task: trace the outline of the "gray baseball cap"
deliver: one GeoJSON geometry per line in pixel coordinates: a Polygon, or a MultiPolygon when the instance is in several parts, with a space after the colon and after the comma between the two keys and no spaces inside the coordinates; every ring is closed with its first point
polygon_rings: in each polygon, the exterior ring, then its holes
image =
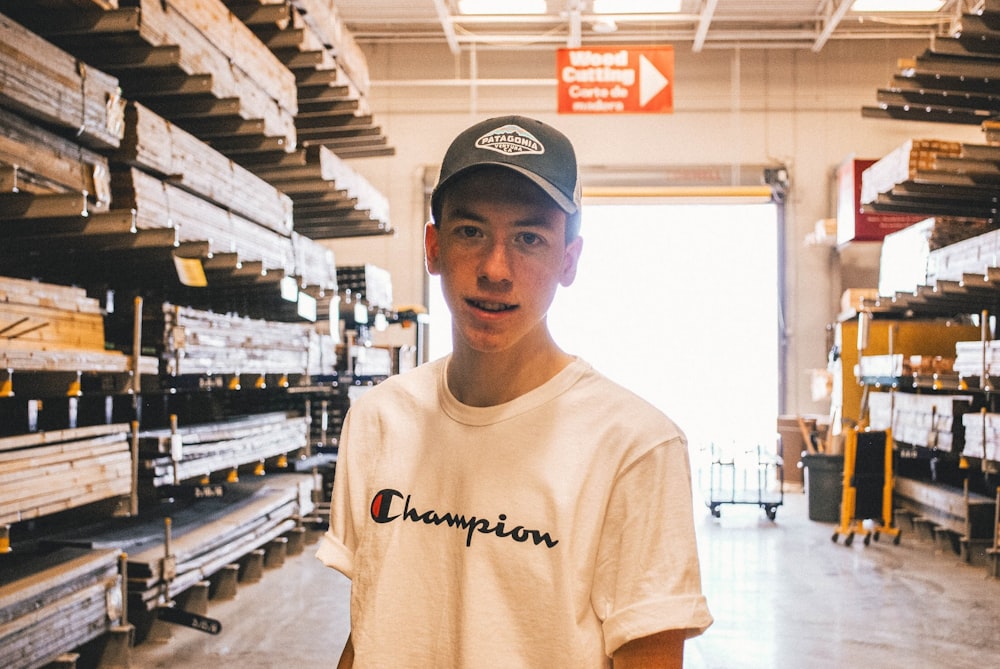
{"type": "Polygon", "coordinates": [[[579,213],[581,205],[581,188],[575,152],[570,140],[558,130],[540,121],[519,115],[510,115],[485,120],[466,129],[455,138],[445,154],[438,182],[432,194],[432,212],[437,216],[441,205],[440,198],[446,187],[458,177],[476,168],[489,165],[506,167],[526,177],[542,189],[565,212],[572,217],[579,213]]]}

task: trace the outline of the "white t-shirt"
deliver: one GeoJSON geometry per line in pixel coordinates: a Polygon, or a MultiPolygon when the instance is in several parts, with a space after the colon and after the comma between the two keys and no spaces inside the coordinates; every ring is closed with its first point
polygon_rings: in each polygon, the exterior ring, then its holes
{"type": "Polygon", "coordinates": [[[627,641],[670,629],[686,629],[694,637],[713,622],[701,591],[693,523],[691,485],[686,440],[678,428],[659,411],[577,359],[544,385],[504,405],[482,408],[463,405],[446,389],[447,357],[392,378],[366,393],[351,407],[343,429],[333,491],[330,528],[321,541],[316,557],[352,579],[351,613],[355,668],[596,668],[609,666],[609,655],[627,641]]]}

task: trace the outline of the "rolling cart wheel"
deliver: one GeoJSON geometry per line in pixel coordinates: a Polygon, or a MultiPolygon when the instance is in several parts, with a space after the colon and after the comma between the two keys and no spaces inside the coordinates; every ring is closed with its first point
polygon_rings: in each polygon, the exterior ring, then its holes
{"type": "Polygon", "coordinates": [[[863,541],[864,545],[866,546],[870,545],[872,536],[871,534],[865,534],[863,541]]]}
{"type": "Polygon", "coordinates": [[[874,541],[878,542],[880,538],[880,533],[879,531],[875,531],[872,536],[874,540],[874,541]]]}
{"type": "Polygon", "coordinates": [[[901,536],[901,532],[897,532],[899,533],[896,533],[893,539],[893,545],[898,545],[900,544],[901,536]]]}
{"type": "Polygon", "coordinates": [[[712,516],[716,518],[720,518],[721,516],[721,511],[718,505],[714,505],[710,507],[710,508],[712,516]]]}
{"type": "Polygon", "coordinates": [[[777,508],[774,506],[768,506],[765,510],[767,516],[769,520],[774,521],[776,517],[777,508]]]}
{"type": "Polygon", "coordinates": [[[844,545],[847,546],[851,546],[853,542],[854,536],[854,532],[849,532],[851,533],[848,533],[845,539],[844,545]]]}
{"type": "Polygon", "coordinates": [[[834,543],[838,543],[839,533],[835,531],[830,540],[834,543]]]}

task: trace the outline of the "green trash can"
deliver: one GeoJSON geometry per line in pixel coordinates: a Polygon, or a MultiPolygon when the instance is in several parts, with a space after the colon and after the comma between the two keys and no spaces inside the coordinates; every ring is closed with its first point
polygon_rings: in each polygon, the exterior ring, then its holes
{"type": "Polygon", "coordinates": [[[808,498],[808,518],[813,521],[839,523],[842,497],[844,459],[843,455],[804,454],[801,461],[806,473],[805,481],[808,498]]]}

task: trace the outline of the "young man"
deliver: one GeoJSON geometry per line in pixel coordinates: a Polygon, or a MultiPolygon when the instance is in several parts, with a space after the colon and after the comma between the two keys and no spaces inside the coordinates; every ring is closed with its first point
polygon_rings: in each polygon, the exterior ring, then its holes
{"type": "Polygon", "coordinates": [[[547,124],[514,115],[481,122],[461,133],[448,149],[432,199],[432,222],[424,228],[427,271],[439,275],[453,319],[453,353],[374,387],[351,407],[342,431],[329,526],[316,556],[352,579],[351,632],[339,668],[526,668],[681,667],[684,639],[701,633],[712,621],[700,589],[686,438],[665,415],[558,347],[547,329],[546,314],[558,287],[572,284],[583,242],[579,236],[580,190],[575,154],[568,139],[547,124]]]}

